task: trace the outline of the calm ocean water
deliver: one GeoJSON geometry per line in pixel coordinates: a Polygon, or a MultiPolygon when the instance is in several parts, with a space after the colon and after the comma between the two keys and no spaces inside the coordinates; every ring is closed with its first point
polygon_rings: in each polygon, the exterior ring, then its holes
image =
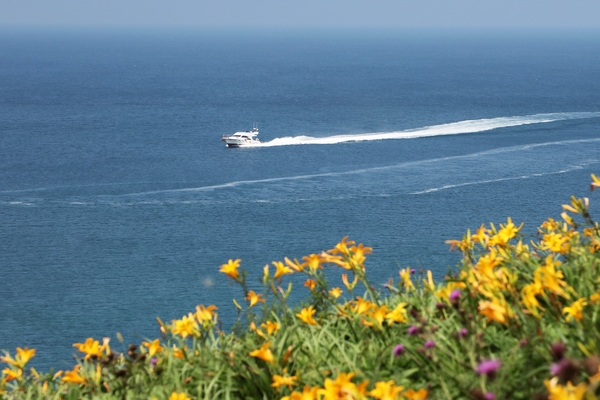
{"type": "MultiPolygon", "coordinates": [[[[26,346],[38,349],[34,366],[71,368],[74,342],[122,333],[129,342],[158,336],[156,317],[168,320],[184,315],[198,304],[216,304],[226,326],[236,319],[231,298],[242,294],[217,272],[220,264],[237,257],[254,278],[267,262],[328,249],[346,235],[375,249],[367,262],[368,274],[379,284],[396,275],[399,265],[432,269],[439,278],[459,259],[443,242],[485,222],[524,221],[529,234],[547,217],[558,218],[570,195],[589,196],[589,173],[600,173],[600,32],[473,32],[259,31],[254,33],[217,31],[76,31],[4,29],[0,37],[0,350],[26,346]],[[248,149],[225,149],[220,135],[250,128],[257,122],[264,147],[248,149]]],[[[591,194],[593,213],[600,216],[600,194],[591,194]]],[[[298,296],[306,291],[297,281],[298,296]]]]}

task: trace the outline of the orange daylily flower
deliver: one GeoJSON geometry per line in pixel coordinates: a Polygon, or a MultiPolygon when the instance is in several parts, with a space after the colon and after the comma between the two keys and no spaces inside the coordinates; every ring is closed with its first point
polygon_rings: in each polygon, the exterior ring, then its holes
{"type": "Polygon", "coordinates": [[[254,291],[250,290],[245,298],[245,300],[246,300],[250,301],[250,307],[252,307],[261,302],[265,302],[265,298],[262,298],[262,294],[256,294],[254,291]]]}
{"type": "Polygon", "coordinates": [[[14,369],[6,368],[2,371],[6,376],[5,380],[8,382],[14,379],[20,380],[22,378],[23,370],[20,368],[14,369]]]}
{"type": "Polygon", "coordinates": [[[428,391],[422,388],[416,391],[412,389],[410,389],[406,391],[402,394],[406,399],[411,400],[426,400],[428,396],[428,391]]]}
{"type": "Polygon", "coordinates": [[[316,280],[310,279],[308,279],[304,284],[305,287],[309,287],[312,292],[315,289],[316,285],[316,280]]]}
{"type": "Polygon", "coordinates": [[[62,379],[63,383],[64,382],[79,384],[84,384],[86,379],[79,374],[79,370],[81,366],[82,365],[76,365],[73,369],[72,371],[67,371],[62,379]]]}
{"type": "Polygon", "coordinates": [[[219,309],[215,306],[210,304],[207,308],[203,305],[197,305],[196,308],[196,313],[194,314],[199,323],[210,322],[216,322],[217,318],[217,313],[213,311],[219,309]]]}
{"type": "Polygon", "coordinates": [[[347,274],[342,274],[342,281],[348,290],[352,291],[356,285],[358,281],[358,277],[356,275],[352,283],[349,283],[347,274]]]}

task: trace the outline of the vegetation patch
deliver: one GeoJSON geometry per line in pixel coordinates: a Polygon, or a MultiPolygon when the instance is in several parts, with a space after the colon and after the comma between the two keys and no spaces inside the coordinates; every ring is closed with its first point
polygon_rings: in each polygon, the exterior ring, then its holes
{"type": "MultiPolygon", "coordinates": [[[[169,324],[158,320],[162,337],[130,346],[124,354],[112,350],[108,339],[98,340],[91,338],[73,345],[79,355],[73,370],[41,373],[27,366],[36,349],[17,348],[13,356],[7,351],[0,359],[5,364],[0,381],[0,395],[6,399],[54,399],[103,398],[179,400],[207,398],[312,400],[317,399],[439,399],[595,399],[600,381],[599,317],[600,307],[600,228],[588,212],[588,198],[571,198],[571,203],[563,206],[562,222],[549,219],[538,228],[538,235],[528,241],[510,218],[498,227],[482,225],[475,233],[468,232],[461,240],[448,241],[453,248],[463,252],[458,272],[435,284],[430,271],[400,270],[397,284],[392,279],[379,290],[369,283],[364,262],[373,249],[345,238],[330,250],[293,260],[286,259],[264,266],[261,294],[249,289],[239,260],[229,260],[219,270],[244,290],[245,298],[234,302],[241,316],[230,333],[219,329],[216,305],[201,306],[169,324]],[[306,299],[299,304],[288,304],[293,285],[285,277],[292,274],[305,274],[306,299]],[[339,269],[344,287],[330,287],[325,269],[339,269]]],[[[592,189],[600,186],[600,179],[592,174],[592,189]]]]}

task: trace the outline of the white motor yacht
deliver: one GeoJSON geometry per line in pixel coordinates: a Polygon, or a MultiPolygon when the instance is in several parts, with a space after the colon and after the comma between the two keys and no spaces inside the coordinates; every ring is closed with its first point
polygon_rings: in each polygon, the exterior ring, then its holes
{"type": "Polygon", "coordinates": [[[241,147],[256,146],[261,144],[260,140],[256,137],[259,133],[257,125],[256,127],[255,125],[251,131],[240,132],[236,132],[231,135],[223,135],[222,139],[226,144],[226,146],[232,148],[241,147]]]}

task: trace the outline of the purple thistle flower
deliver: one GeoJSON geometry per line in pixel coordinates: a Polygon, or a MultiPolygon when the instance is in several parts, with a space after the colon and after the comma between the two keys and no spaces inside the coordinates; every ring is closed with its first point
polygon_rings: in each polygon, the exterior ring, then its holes
{"type": "Polygon", "coordinates": [[[427,350],[428,349],[435,347],[435,342],[433,340],[429,340],[425,342],[424,346],[427,350]]]}
{"type": "Polygon", "coordinates": [[[554,357],[556,361],[563,359],[565,353],[567,349],[565,344],[561,342],[556,342],[551,345],[551,352],[554,357]]]}
{"type": "Polygon", "coordinates": [[[458,289],[456,289],[452,291],[449,296],[449,300],[453,303],[457,302],[460,298],[462,293],[462,291],[458,289]]]}
{"type": "Polygon", "coordinates": [[[405,352],[405,346],[401,344],[397,345],[396,345],[393,350],[394,357],[397,357],[401,355],[405,352]]]}
{"type": "Polygon", "coordinates": [[[479,363],[476,370],[476,373],[480,375],[484,375],[493,376],[497,370],[501,367],[501,363],[499,360],[493,359],[489,359],[491,360],[484,360],[479,363]]]}
{"type": "Polygon", "coordinates": [[[158,364],[158,359],[155,357],[153,357],[150,361],[150,363],[152,367],[156,366],[157,362],[158,364]]]}
{"type": "Polygon", "coordinates": [[[407,331],[408,335],[414,336],[415,335],[419,333],[420,329],[418,326],[414,325],[413,325],[409,327],[407,331]]]}
{"type": "Polygon", "coordinates": [[[416,273],[416,269],[412,269],[409,271],[413,274],[416,273]]]}
{"type": "MultiPolygon", "coordinates": [[[[565,358],[557,363],[552,364],[550,367],[550,371],[551,375],[555,376],[560,374],[563,368],[565,363],[564,364],[565,358]]],[[[568,364],[568,359],[567,362],[568,364]]]]}
{"type": "Polygon", "coordinates": [[[490,392],[487,392],[484,396],[486,400],[495,400],[495,396],[494,393],[490,392]]]}
{"type": "Polygon", "coordinates": [[[579,367],[576,363],[566,358],[561,359],[561,360],[550,366],[550,373],[555,376],[557,376],[563,381],[572,381],[578,376],[579,372],[579,367]]]}
{"type": "Polygon", "coordinates": [[[468,336],[469,331],[465,328],[463,326],[458,332],[459,337],[464,338],[467,336],[468,336]]]}

